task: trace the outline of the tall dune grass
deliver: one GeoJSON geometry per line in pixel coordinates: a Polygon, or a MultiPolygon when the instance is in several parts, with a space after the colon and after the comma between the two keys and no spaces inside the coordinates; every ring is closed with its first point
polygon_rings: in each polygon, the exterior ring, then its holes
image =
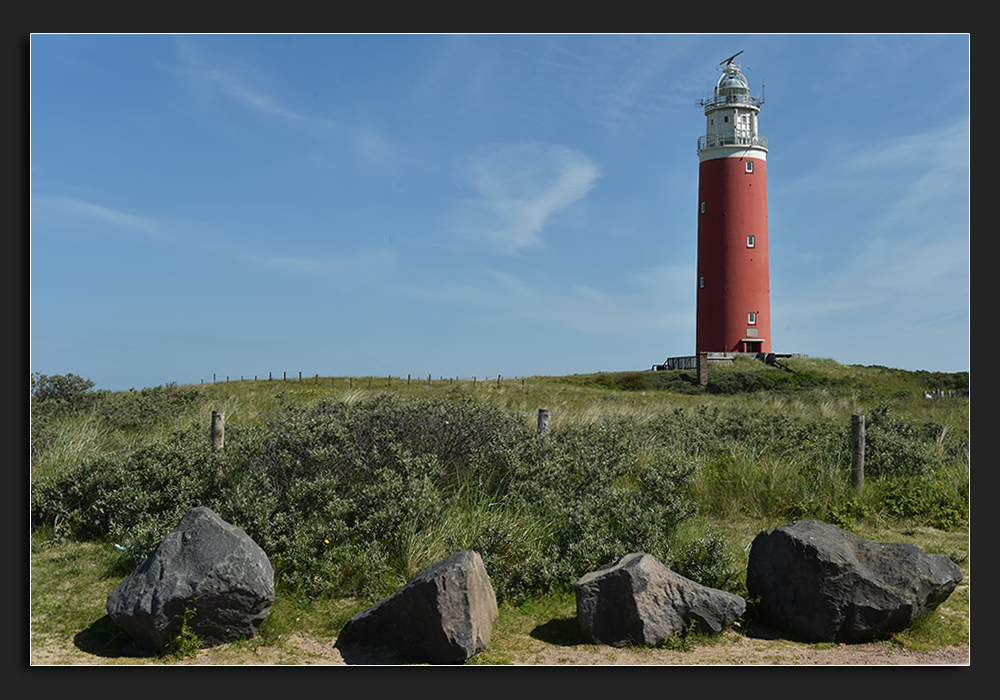
{"type": "Polygon", "coordinates": [[[371,596],[390,590],[431,562],[457,549],[472,548],[484,554],[502,596],[519,597],[567,584],[588,568],[637,547],[652,552],[677,570],[732,587],[733,547],[721,539],[726,523],[774,523],[810,516],[847,526],[902,517],[944,528],[967,527],[969,470],[968,398],[923,400],[928,381],[961,382],[961,378],[839,365],[827,360],[793,360],[785,370],[750,361],[710,367],[710,390],[699,389],[685,373],[616,373],[478,381],[371,378],[321,378],[224,382],[188,387],[170,386],[98,397],[82,411],[49,415],[33,405],[31,474],[33,526],[59,537],[113,541],[128,547],[119,557],[122,570],[135,565],[191,505],[208,505],[252,534],[273,557],[283,590],[309,596],[328,594],[371,596]],[[850,417],[857,412],[873,418],[865,489],[857,494],[850,479],[850,417]],[[226,413],[226,447],[213,451],[208,436],[212,410],[226,413]],[[538,409],[551,411],[550,433],[536,434],[538,409]]]}

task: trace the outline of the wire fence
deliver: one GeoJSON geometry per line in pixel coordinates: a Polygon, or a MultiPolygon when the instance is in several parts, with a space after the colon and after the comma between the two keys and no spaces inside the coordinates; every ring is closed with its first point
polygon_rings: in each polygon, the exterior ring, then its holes
{"type": "MultiPolygon", "coordinates": [[[[467,381],[473,385],[480,383],[494,383],[499,387],[505,382],[519,381],[524,387],[526,379],[522,377],[504,377],[498,374],[496,379],[475,377],[465,378],[439,376],[438,380],[433,380],[432,374],[428,374],[426,379],[407,374],[406,379],[392,375],[378,376],[371,375],[363,376],[321,377],[317,374],[304,377],[302,372],[298,372],[297,378],[293,376],[290,381],[307,382],[317,384],[327,384],[332,387],[345,386],[350,389],[357,387],[382,388],[403,385],[425,384],[432,387],[435,381],[439,384],[446,382],[450,385],[467,381]]],[[[242,374],[238,379],[227,374],[223,380],[213,372],[211,383],[221,383],[255,381],[289,381],[288,373],[283,371],[280,380],[275,377],[272,372],[268,372],[266,380],[255,374],[252,379],[242,374]]],[[[206,383],[202,378],[201,385],[206,383]]]]}

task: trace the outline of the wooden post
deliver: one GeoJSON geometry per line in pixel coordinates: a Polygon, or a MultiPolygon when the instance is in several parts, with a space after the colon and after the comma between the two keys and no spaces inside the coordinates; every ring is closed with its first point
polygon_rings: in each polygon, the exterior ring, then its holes
{"type": "Polygon", "coordinates": [[[220,449],[224,447],[225,412],[212,411],[211,432],[211,438],[214,449],[220,449]]]}
{"type": "Polygon", "coordinates": [[[498,374],[497,385],[498,388],[500,388],[501,384],[501,375],[498,374]]]}
{"type": "Polygon", "coordinates": [[[539,409],[538,414],[537,429],[538,427],[538,434],[543,435],[548,432],[550,425],[550,411],[546,409],[539,409]]]}
{"type": "Polygon", "coordinates": [[[852,449],[852,477],[854,486],[859,494],[862,492],[864,481],[865,425],[865,415],[854,414],[851,419],[852,435],[851,433],[852,449]]]}
{"type": "Polygon", "coordinates": [[[428,377],[428,384],[429,388],[431,386],[432,376],[429,372],[428,377]]]}

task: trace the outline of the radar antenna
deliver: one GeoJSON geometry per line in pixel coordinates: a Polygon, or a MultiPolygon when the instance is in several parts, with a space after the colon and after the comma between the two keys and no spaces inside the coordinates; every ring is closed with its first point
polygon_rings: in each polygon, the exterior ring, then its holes
{"type": "Polygon", "coordinates": [[[732,63],[735,58],[744,52],[742,49],[741,51],[737,53],[725,60],[721,62],[720,61],[720,65],[727,65],[732,63]]]}

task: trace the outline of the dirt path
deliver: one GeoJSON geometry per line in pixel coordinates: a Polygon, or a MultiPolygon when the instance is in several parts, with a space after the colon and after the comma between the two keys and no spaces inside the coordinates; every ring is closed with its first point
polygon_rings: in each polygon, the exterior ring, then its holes
{"type": "MultiPolygon", "coordinates": [[[[500,662],[512,665],[595,666],[640,665],[790,665],[799,666],[848,665],[967,665],[971,662],[969,645],[923,652],[905,651],[886,642],[822,647],[777,639],[753,639],[728,631],[714,644],[700,645],[689,651],[661,649],[623,648],[589,645],[559,646],[533,640],[515,657],[500,662]]],[[[201,651],[196,658],[165,662],[159,659],[97,656],[81,651],[70,642],[33,636],[31,646],[31,665],[171,664],[179,665],[403,665],[407,660],[369,651],[353,652],[347,659],[334,645],[335,640],[294,634],[279,646],[242,647],[227,645],[201,651]]]]}

